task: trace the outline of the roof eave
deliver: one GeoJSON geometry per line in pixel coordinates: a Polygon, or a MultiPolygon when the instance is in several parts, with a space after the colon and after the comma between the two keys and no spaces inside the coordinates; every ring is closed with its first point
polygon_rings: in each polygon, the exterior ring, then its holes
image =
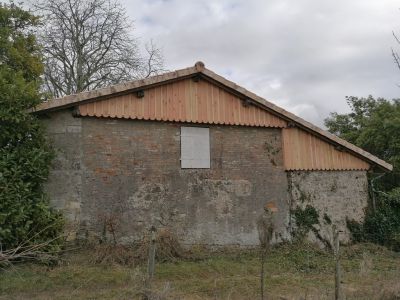
{"type": "Polygon", "coordinates": [[[158,75],[143,79],[131,81],[94,90],[81,92],[76,94],[69,95],[59,98],[52,99],[41,103],[30,111],[34,113],[42,113],[66,108],[75,106],[78,104],[109,98],[118,95],[126,94],[138,90],[182,79],[186,77],[190,77],[200,73],[201,69],[197,66],[187,68],[170,72],[164,74],[158,75]]]}

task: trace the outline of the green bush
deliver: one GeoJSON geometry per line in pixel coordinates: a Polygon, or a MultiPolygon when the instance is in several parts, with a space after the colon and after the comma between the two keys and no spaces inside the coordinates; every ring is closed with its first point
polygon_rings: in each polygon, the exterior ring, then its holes
{"type": "Polygon", "coordinates": [[[0,151],[0,244],[3,250],[7,250],[23,243],[27,245],[51,241],[46,249],[52,249],[59,247],[59,236],[62,229],[62,219],[59,213],[52,210],[43,191],[43,185],[47,178],[53,153],[44,136],[43,130],[38,121],[29,111],[41,101],[40,88],[40,79],[43,69],[39,47],[32,32],[38,24],[38,19],[34,16],[11,3],[11,4],[0,4],[0,151]]]}
{"type": "Polygon", "coordinates": [[[400,188],[396,188],[387,194],[382,194],[378,196],[376,210],[369,209],[365,218],[364,223],[358,223],[354,221],[348,220],[347,225],[352,234],[354,242],[362,242],[366,241],[375,243],[386,246],[396,251],[400,251],[400,188]]]}

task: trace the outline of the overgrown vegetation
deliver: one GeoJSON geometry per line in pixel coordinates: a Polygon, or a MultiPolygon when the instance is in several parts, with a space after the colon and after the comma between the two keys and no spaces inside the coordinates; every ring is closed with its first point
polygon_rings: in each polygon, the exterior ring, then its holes
{"type": "Polygon", "coordinates": [[[298,238],[303,238],[307,235],[310,230],[314,232],[314,225],[319,224],[319,215],[315,208],[311,205],[307,205],[303,210],[301,207],[297,207],[293,210],[293,214],[295,218],[296,224],[296,229],[295,236],[298,238]]]}
{"type": "Polygon", "coordinates": [[[400,251],[400,100],[396,99],[389,101],[381,98],[375,99],[371,96],[367,98],[347,97],[347,101],[351,109],[351,113],[347,114],[342,114],[332,113],[330,117],[325,120],[325,124],[331,132],[383,159],[387,161],[393,165],[393,171],[383,176],[371,175],[371,193],[374,197],[376,202],[376,209],[372,206],[368,209],[365,220],[363,224],[359,224],[349,219],[348,226],[352,232],[353,236],[356,241],[369,241],[391,247],[400,251]]]}
{"type": "Polygon", "coordinates": [[[386,246],[396,251],[400,251],[400,188],[392,190],[389,194],[382,194],[378,199],[377,207],[376,211],[369,209],[366,215],[365,221],[361,224],[351,220],[346,221],[355,241],[360,242],[370,241],[376,243],[386,246]]]}
{"type": "Polygon", "coordinates": [[[48,175],[50,162],[53,156],[52,151],[44,136],[43,131],[36,117],[27,111],[40,102],[40,76],[43,70],[39,48],[33,33],[40,20],[11,2],[10,4],[0,4],[0,151],[0,242],[1,250],[5,251],[13,248],[24,247],[25,249],[31,245],[44,245],[40,250],[57,248],[59,244],[58,236],[62,227],[62,219],[59,214],[50,209],[47,199],[43,191],[43,185],[48,175]]]}
{"type": "MultiPolygon", "coordinates": [[[[137,266],[114,264],[106,266],[95,264],[88,259],[93,255],[92,248],[84,251],[66,253],[60,265],[49,268],[41,265],[27,264],[18,266],[1,274],[0,299],[140,299],[143,288],[143,280],[146,269],[145,263],[137,266]]],[[[258,251],[227,249],[212,252],[198,249],[191,251],[192,258],[171,262],[157,262],[153,290],[154,294],[163,295],[157,299],[259,299],[259,278],[260,260],[258,251]]],[[[314,247],[308,244],[283,244],[272,248],[266,262],[266,278],[265,283],[268,299],[333,299],[334,285],[334,263],[331,253],[314,247]]],[[[400,293],[398,281],[400,274],[400,256],[379,246],[368,244],[359,244],[354,246],[342,248],[343,289],[347,299],[392,299],[400,293]]]]}
{"type": "MultiPolygon", "coordinates": [[[[148,260],[150,242],[150,238],[147,234],[139,241],[131,245],[121,245],[120,243],[108,242],[106,241],[96,245],[89,246],[94,249],[93,254],[90,261],[97,264],[108,265],[117,264],[134,266],[148,260]]],[[[194,254],[184,250],[179,242],[177,237],[168,228],[161,228],[156,235],[156,260],[160,262],[174,262],[183,259],[190,259],[194,254]]]]}

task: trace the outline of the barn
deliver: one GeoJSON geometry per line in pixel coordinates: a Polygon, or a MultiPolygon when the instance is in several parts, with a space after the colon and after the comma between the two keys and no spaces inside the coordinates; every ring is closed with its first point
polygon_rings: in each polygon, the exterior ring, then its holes
{"type": "Polygon", "coordinates": [[[151,227],[166,228],[176,234],[183,244],[231,245],[250,246],[259,243],[256,222],[267,205],[276,208],[273,216],[275,225],[274,241],[290,240],[301,225],[296,218],[298,212],[309,213],[317,220],[307,234],[310,239],[321,242],[329,238],[331,224],[337,224],[343,232],[342,241],[350,239],[345,220],[362,221],[369,199],[367,172],[388,172],[392,166],[367,152],[319,128],[207,69],[201,61],[194,66],[141,80],[133,81],[43,102],[34,111],[46,126],[47,134],[56,149],[56,156],[46,188],[53,206],[63,211],[68,222],[72,238],[99,238],[110,230],[122,244],[140,239],[151,227]]]}

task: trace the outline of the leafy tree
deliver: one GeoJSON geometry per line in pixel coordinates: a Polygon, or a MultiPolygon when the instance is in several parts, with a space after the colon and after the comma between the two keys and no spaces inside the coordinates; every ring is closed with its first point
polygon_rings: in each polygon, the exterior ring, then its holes
{"type": "Polygon", "coordinates": [[[371,96],[367,98],[347,97],[347,101],[351,109],[351,113],[345,114],[331,113],[330,117],[325,120],[325,124],[329,131],[390,163],[394,166],[393,172],[387,174],[380,179],[380,188],[387,191],[400,186],[400,99],[389,101],[381,98],[375,99],[371,96]]]}
{"type": "Polygon", "coordinates": [[[400,251],[400,99],[389,101],[381,98],[375,99],[371,96],[367,98],[347,97],[347,101],[351,109],[351,113],[347,114],[341,114],[333,113],[324,121],[329,131],[383,159],[389,162],[394,166],[393,171],[379,178],[379,183],[376,188],[382,190],[378,192],[374,191],[377,201],[375,209],[369,209],[366,214],[365,221],[361,224],[352,220],[348,220],[348,226],[352,233],[355,241],[368,241],[388,246],[395,250],[400,251]]]}
{"type": "MultiPolygon", "coordinates": [[[[11,2],[7,4],[0,4],[0,243],[3,250],[13,248],[22,243],[33,244],[51,240],[58,235],[62,227],[62,220],[60,216],[49,208],[48,201],[43,192],[43,184],[47,178],[50,162],[53,155],[37,119],[27,111],[40,102],[40,79],[43,69],[40,52],[33,31],[39,23],[39,19],[11,2]]],[[[52,242],[51,246],[56,246],[58,242],[52,242]]]]}
{"type": "Polygon", "coordinates": [[[120,83],[124,81],[146,77],[159,73],[163,70],[163,60],[160,49],[156,48],[153,43],[148,44],[145,49],[146,55],[142,55],[139,46],[138,41],[131,36],[132,27],[127,17],[124,9],[117,0],[37,0],[36,6],[43,15],[45,21],[41,38],[44,49],[45,63],[45,83],[47,88],[54,96],[59,97],[65,95],[98,88],[112,84],[120,83]]]}

